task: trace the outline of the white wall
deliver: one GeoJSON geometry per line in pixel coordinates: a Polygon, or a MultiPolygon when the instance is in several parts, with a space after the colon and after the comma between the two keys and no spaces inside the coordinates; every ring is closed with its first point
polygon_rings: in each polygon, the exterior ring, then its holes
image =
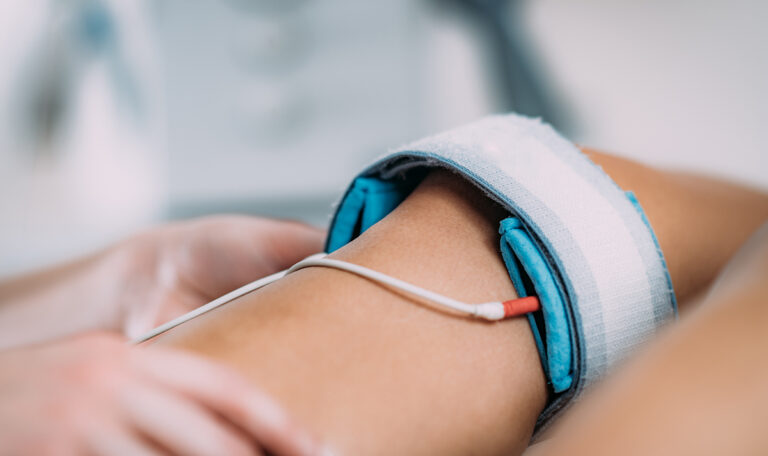
{"type": "Polygon", "coordinates": [[[687,0],[665,1],[597,0],[536,0],[530,2],[529,12],[536,43],[543,51],[548,66],[571,102],[582,129],[580,140],[588,144],[656,164],[700,171],[749,183],[768,189],[768,58],[768,2],[756,0],[687,0]]]}

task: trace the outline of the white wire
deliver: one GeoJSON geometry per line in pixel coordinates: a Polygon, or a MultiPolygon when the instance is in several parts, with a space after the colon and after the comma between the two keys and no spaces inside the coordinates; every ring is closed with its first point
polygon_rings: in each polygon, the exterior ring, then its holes
{"type": "Polygon", "coordinates": [[[170,321],[160,326],[133,340],[132,343],[137,344],[148,340],[154,337],[186,322],[198,316],[208,312],[218,307],[255,290],[267,285],[283,277],[287,274],[288,270],[284,270],[245,285],[210,302],[170,321]]]}
{"type": "Polygon", "coordinates": [[[503,304],[499,302],[490,302],[478,304],[468,304],[422,288],[404,281],[365,267],[344,261],[326,258],[324,252],[310,256],[288,269],[257,280],[235,290],[190,312],[168,322],[133,340],[134,344],[141,343],[242,296],[276,281],[292,272],[309,267],[328,267],[347,271],[402,290],[463,314],[490,320],[499,320],[504,318],[504,311],[503,304]]]}
{"type": "Polygon", "coordinates": [[[309,267],[328,267],[347,271],[370,279],[402,290],[430,301],[438,305],[458,312],[467,315],[490,320],[496,320],[504,318],[504,311],[503,304],[499,302],[491,302],[479,304],[468,304],[445,296],[371,269],[355,264],[328,258],[323,254],[317,254],[301,261],[290,268],[288,273],[309,267]]]}

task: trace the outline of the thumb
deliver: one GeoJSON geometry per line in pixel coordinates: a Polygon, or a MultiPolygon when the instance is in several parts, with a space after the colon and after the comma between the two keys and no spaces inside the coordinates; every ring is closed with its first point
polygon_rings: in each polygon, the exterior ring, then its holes
{"type": "Polygon", "coordinates": [[[284,269],[313,254],[323,251],[326,231],[310,225],[294,221],[270,220],[264,230],[259,234],[263,249],[261,250],[264,260],[268,262],[275,271],[284,269]]]}

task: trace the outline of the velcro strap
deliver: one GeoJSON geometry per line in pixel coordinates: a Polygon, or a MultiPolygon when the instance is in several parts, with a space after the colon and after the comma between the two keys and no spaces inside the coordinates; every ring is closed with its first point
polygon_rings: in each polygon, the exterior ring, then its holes
{"type": "Polygon", "coordinates": [[[328,252],[343,246],[394,209],[421,180],[429,168],[447,168],[471,182],[509,211],[510,217],[500,226],[502,254],[518,293],[535,293],[542,301],[542,314],[530,318],[553,392],[552,399],[539,419],[538,430],[584,390],[676,313],[676,303],[668,272],[652,230],[634,198],[628,197],[604,172],[585,157],[576,147],[539,120],[515,115],[490,116],[474,123],[409,144],[383,157],[362,172],[346,192],[332,221],[326,246],[328,252]]]}

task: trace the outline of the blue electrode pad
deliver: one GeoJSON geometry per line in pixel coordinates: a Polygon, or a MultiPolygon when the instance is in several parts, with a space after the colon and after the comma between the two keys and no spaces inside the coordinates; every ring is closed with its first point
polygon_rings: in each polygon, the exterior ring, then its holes
{"type": "Polygon", "coordinates": [[[418,184],[430,168],[446,168],[474,184],[509,211],[510,216],[500,223],[500,251],[518,295],[538,295],[543,310],[528,316],[552,392],[551,400],[539,419],[538,430],[593,382],[676,313],[676,304],[667,269],[653,233],[634,196],[625,194],[604,172],[549,126],[537,120],[514,115],[488,117],[472,124],[412,143],[385,156],[363,171],[353,182],[341,200],[330,227],[325,250],[332,252],[349,242],[391,212],[418,184]]]}
{"type": "Polygon", "coordinates": [[[540,315],[532,314],[528,316],[546,375],[555,393],[560,393],[568,389],[572,383],[573,359],[571,347],[572,343],[564,299],[561,295],[554,276],[538,246],[525,231],[519,219],[512,217],[502,220],[499,230],[501,238],[500,247],[502,256],[514,286],[519,296],[536,295],[541,303],[540,315]],[[537,322],[537,317],[544,323],[537,322]]]}

